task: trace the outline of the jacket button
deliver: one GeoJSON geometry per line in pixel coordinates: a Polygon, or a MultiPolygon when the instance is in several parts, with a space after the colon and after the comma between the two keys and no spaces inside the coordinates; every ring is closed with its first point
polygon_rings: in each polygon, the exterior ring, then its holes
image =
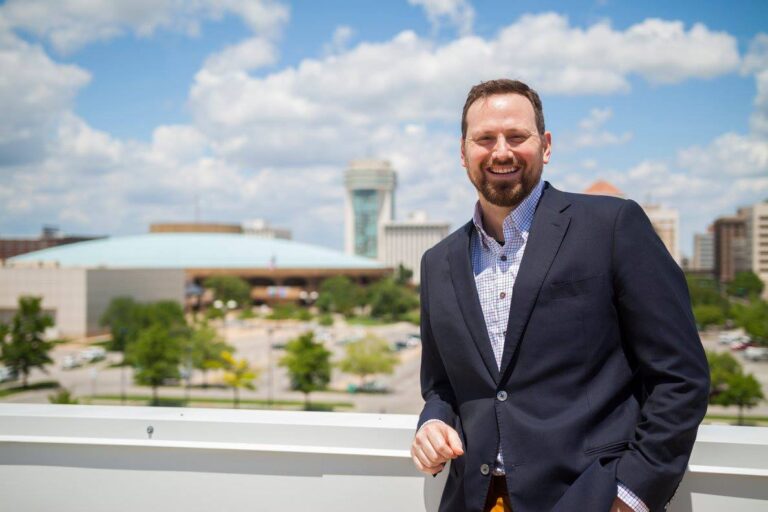
{"type": "Polygon", "coordinates": [[[482,464],[480,468],[480,471],[482,475],[487,476],[490,472],[490,468],[488,464],[482,464]]]}
{"type": "Polygon", "coordinates": [[[496,398],[500,401],[506,401],[506,400],[508,397],[508,395],[506,391],[502,390],[497,392],[496,398]]]}

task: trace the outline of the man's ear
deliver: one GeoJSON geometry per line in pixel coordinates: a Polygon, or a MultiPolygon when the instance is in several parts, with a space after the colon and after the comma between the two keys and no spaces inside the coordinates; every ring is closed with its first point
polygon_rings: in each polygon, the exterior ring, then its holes
{"type": "Polygon", "coordinates": [[[543,143],[544,145],[542,159],[544,164],[548,163],[550,159],[552,146],[552,141],[551,132],[546,131],[543,136],[543,143]]]}
{"type": "Polygon", "coordinates": [[[465,152],[465,144],[466,142],[465,138],[461,138],[460,143],[460,154],[462,167],[467,168],[467,164],[465,152]]]}

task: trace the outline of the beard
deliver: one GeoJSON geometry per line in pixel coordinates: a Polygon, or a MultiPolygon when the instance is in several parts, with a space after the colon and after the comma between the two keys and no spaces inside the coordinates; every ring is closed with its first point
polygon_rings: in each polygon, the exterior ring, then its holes
{"type": "Polygon", "coordinates": [[[484,199],[495,206],[513,208],[520,204],[536,186],[542,174],[543,164],[537,169],[529,167],[525,162],[521,162],[520,179],[516,181],[494,181],[488,178],[484,169],[489,166],[491,162],[484,162],[475,172],[468,171],[469,179],[484,199]]]}

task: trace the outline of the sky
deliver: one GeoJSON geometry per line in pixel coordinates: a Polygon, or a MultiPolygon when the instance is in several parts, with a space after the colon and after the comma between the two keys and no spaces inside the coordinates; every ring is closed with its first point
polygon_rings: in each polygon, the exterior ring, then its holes
{"type": "Polygon", "coordinates": [[[460,114],[469,87],[481,81],[501,77],[521,79],[540,92],[554,150],[543,177],[562,190],[580,192],[600,178],[609,181],[638,203],[652,202],[679,209],[682,253],[691,255],[693,233],[703,232],[716,217],[768,198],[768,3],[762,0],[728,2],[583,0],[565,2],[514,0],[273,1],[269,0],[10,0],[0,3],[0,236],[36,235],[43,225],[56,225],[66,234],[119,235],[146,233],[151,222],[186,221],[241,222],[257,218],[292,230],[296,240],[339,249],[343,248],[344,170],[352,159],[371,157],[390,160],[397,172],[396,211],[400,219],[416,209],[458,227],[470,218],[477,195],[460,163],[460,114]]]}

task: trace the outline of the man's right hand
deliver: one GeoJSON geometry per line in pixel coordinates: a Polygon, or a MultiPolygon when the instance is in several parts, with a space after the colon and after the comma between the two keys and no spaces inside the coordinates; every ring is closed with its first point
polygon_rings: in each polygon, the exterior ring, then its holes
{"type": "Polygon", "coordinates": [[[422,472],[431,475],[439,473],[444,467],[446,462],[464,454],[463,447],[457,431],[441,421],[433,421],[424,424],[417,432],[411,447],[412,458],[417,469],[422,472]]]}

